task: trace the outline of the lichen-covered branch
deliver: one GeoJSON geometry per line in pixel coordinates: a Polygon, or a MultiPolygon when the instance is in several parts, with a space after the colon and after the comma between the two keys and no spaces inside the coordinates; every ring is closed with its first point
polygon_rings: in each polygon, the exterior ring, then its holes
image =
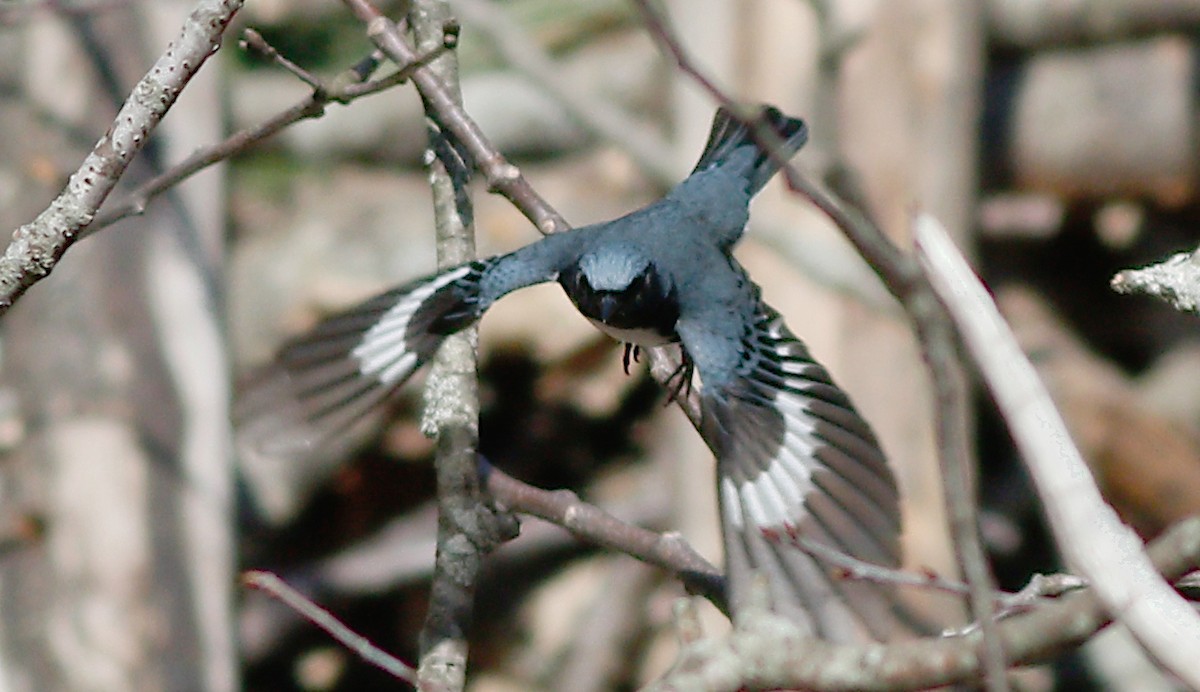
{"type": "MultiPolygon", "coordinates": [[[[425,390],[426,409],[421,428],[437,437],[436,469],[438,513],[437,547],[428,611],[420,636],[420,660],[418,671],[421,689],[454,692],[465,689],[469,633],[474,607],[475,591],[484,557],[502,542],[516,535],[516,523],[510,515],[495,508],[480,486],[477,470],[479,401],[476,356],[477,329],[472,328],[448,337],[437,353],[425,390]]],[[[439,266],[445,268],[470,260],[476,254],[471,202],[464,189],[465,177],[449,163],[432,153],[446,149],[447,135],[438,128],[439,114],[430,112],[428,175],[432,193],[439,266]]],[[[418,51],[428,51],[443,45],[450,10],[444,0],[415,0],[408,14],[418,51]]],[[[460,104],[457,56],[451,51],[421,69],[445,86],[445,96],[460,104]]]]}
{"type": "Polygon", "coordinates": [[[60,258],[90,224],[100,206],[115,186],[129,164],[150,138],[151,134],[188,82],[219,46],[226,27],[243,4],[242,0],[201,0],[185,22],[179,36],[158,59],[150,70],[137,84],[110,127],[69,180],[66,187],[37,218],[16,230],[0,261],[0,316],[32,285],[49,274],[60,258]]]}
{"type": "Polygon", "coordinates": [[[1115,275],[1111,281],[1111,286],[1116,292],[1125,294],[1142,293],[1162,299],[1179,311],[1200,316],[1200,249],[1190,252],[1178,253],[1160,263],[1137,269],[1124,270],[1115,275]]]}
{"type": "MultiPolygon", "coordinates": [[[[978,630],[963,636],[860,646],[835,646],[802,634],[791,623],[764,610],[746,619],[726,640],[701,639],[685,647],[675,667],[662,678],[645,689],[649,692],[730,692],[737,690],[801,689],[825,692],[920,690],[957,683],[979,681],[983,675],[982,635],[978,630]]],[[[1097,592],[1088,589],[996,624],[1008,666],[1041,662],[1088,639],[1112,620],[1097,592]]],[[[1149,556],[1164,578],[1176,580],[1200,564],[1200,518],[1193,518],[1174,526],[1149,546],[1149,556]]]]}

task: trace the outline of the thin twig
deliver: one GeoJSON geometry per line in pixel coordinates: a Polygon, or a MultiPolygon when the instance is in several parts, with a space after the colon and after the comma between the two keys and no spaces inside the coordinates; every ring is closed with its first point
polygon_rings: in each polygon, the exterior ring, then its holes
{"type": "Polygon", "coordinates": [[[279,66],[310,86],[317,92],[323,91],[324,86],[321,80],[289,59],[268,43],[260,33],[250,27],[243,31],[243,37],[240,45],[243,49],[252,50],[269,59],[279,66]]]}
{"type": "Polygon", "coordinates": [[[49,274],[67,249],[79,239],[136,154],[146,145],[152,132],[194,75],[219,46],[226,27],[243,4],[241,0],[200,0],[184,23],[179,35],[134,88],[110,127],[69,180],[66,187],[36,219],[16,230],[0,261],[0,316],[30,287],[49,274]]]}
{"type": "Polygon", "coordinates": [[[574,492],[567,490],[548,491],[528,485],[507,475],[481,460],[482,476],[488,492],[499,502],[512,511],[538,517],[562,527],[580,538],[618,551],[670,571],[685,585],[689,592],[704,596],[725,612],[724,581],[721,571],[703,558],[677,533],[660,534],[622,521],[600,508],[583,501],[574,492]]]}
{"type": "MultiPolygon", "coordinates": [[[[788,621],[765,612],[751,619],[722,643],[706,639],[682,650],[678,664],[647,691],[730,692],[737,690],[803,689],[816,691],[917,690],[979,680],[983,676],[982,635],[978,631],[962,637],[922,639],[887,645],[834,645],[806,636],[788,621]]],[[[1094,590],[1089,590],[1046,602],[1028,612],[995,624],[1009,665],[1035,664],[1085,641],[1113,619],[1094,590]]],[[[1169,580],[1178,579],[1200,563],[1200,518],[1190,518],[1170,528],[1150,545],[1148,551],[1155,567],[1169,580]]]]}
{"type": "MultiPolygon", "coordinates": [[[[526,181],[517,167],[506,160],[491,144],[478,126],[455,100],[452,94],[436,74],[426,68],[414,70],[412,78],[430,108],[438,114],[441,122],[464,148],[469,151],[486,179],[490,190],[501,194],[534,223],[539,232],[546,234],[568,229],[570,225],[526,181]]],[[[367,24],[367,35],[387,56],[399,65],[411,64],[416,55],[414,49],[406,42],[395,23],[386,17],[368,0],[343,0],[344,4],[362,21],[367,24]]]]}
{"type": "MultiPolygon", "coordinates": [[[[247,150],[301,120],[321,117],[330,102],[347,104],[357,99],[405,83],[413,71],[439,56],[457,41],[457,33],[447,30],[443,44],[417,56],[414,62],[380,79],[365,81],[367,75],[354,68],[347,69],[332,80],[323,80],[288,61],[298,78],[314,87],[313,92],[295,104],[263,122],[236,132],[217,144],[199,150],[133,190],[118,202],[106,206],[82,235],[88,235],[125,218],[143,213],[153,198],[206,168],[247,150]]],[[[270,56],[279,54],[251,29],[244,33],[245,45],[270,56]]]]}
{"type": "MultiPolygon", "coordinates": [[[[960,596],[970,596],[971,588],[969,584],[947,578],[931,571],[916,572],[874,564],[856,558],[817,541],[798,536],[789,536],[788,540],[799,549],[840,570],[839,578],[899,586],[934,590],[960,596]]],[[[993,595],[995,609],[993,619],[1000,620],[1029,609],[1043,598],[1060,596],[1087,586],[1087,580],[1074,575],[1064,574],[1045,575],[1036,573],[1021,590],[1015,593],[996,591],[993,595]]],[[[962,635],[979,629],[981,623],[973,622],[964,627],[946,631],[944,635],[962,635]]]]}
{"type": "Polygon", "coordinates": [[[326,632],[336,641],[365,660],[396,678],[416,687],[418,683],[415,669],[374,645],[366,638],[356,633],[329,613],[294,589],[276,575],[267,571],[252,570],[242,574],[242,582],[248,587],[260,590],[277,599],[326,632]]]}
{"type": "Polygon", "coordinates": [[[1091,583],[1092,589],[1116,618],[1124,624],[1151,656],[1195,689],[1200,689],[1200,616],[1155,573],[1138,537],[1104,501],[1055,406],[982,283],[977,278],[936,219],[922,214],[914,223],[918,254],[940,297],[952,315],[966,344],[1006,421],[1040,495],[1059,548],[1072,566],[1091,583]]]}

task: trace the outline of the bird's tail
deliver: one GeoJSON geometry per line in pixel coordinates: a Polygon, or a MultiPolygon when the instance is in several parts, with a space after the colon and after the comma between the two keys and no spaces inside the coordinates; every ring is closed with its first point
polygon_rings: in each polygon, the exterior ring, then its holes
{"type": "Polygon", "coordinates": [[[791,158],[807,142],[808,132],[804,120],[787,116],[775,107],[763,105],[751,126],[740,120],[726,107],[719,108],[715,114],[707,144],[693,172],[698,172],[717,166],[733,165],[744,169],[744,174],[749,182],[749,192],[751,196],[757,193],[780,168],[781,163],[791,158]],[[761,142],[760,128],[768,130],[781,140],[772,152],[763,146],[768,142],[761,142]]]}

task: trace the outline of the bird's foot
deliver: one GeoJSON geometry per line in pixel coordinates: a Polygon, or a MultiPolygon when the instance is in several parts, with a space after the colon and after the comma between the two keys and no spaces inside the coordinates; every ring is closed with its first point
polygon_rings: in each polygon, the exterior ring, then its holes
{"type": "Polygon", "coordinates": [[[692,390],[692,382],[695,365],[686,350],[681,349],[682,362],[667,378],[664,383],[669,392],[666,404],[669,405],[680,398],[681,392],[686,397],[690,397],[692,390]]]}
{"type": "Polygon", "coordinates": [[[630,375],[630,366],[631,362],[640,362],[640,346],[636,344],[628,342],[624,344],[623,367],[626,375],[630,375]]]}

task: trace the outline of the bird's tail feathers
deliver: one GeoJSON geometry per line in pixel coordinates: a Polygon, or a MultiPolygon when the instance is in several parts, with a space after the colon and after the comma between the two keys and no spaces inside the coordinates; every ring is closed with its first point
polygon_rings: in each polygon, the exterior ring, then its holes
{"type": "Polygon", "coordinates": [[[780,168],[780,162],[790,159],[807,141],[808,134],[807,127],[802,119],[788,116],[773,106],[763,105],[752,126],[745,123],[726,107],[719,108],[715,114],[707,144],[693,172],[696,173],[716,166],[733,165],[745,168],[744,172],[749,182],[750,195],[756,194],[780,168]],[[779,139],[773,155],[760,142],[760,127],[770,131],[779,139]],[[742,152],[747,152],[745,156],[738,155],[742,152]]]}

